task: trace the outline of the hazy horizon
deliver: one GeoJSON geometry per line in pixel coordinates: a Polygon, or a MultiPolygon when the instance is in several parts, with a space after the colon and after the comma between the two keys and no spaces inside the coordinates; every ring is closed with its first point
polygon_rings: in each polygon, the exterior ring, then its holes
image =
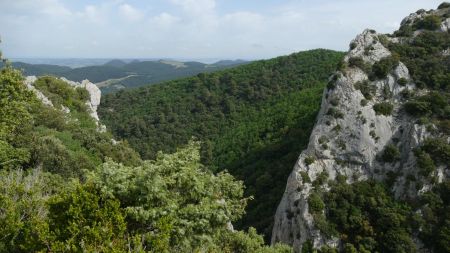
{"type": "Polygon", "coordinates": [[[205,0],[112,0],[108,1],[28,0],[0,1],[0,35],[2,39],[1,49],[6,58],[89,59],[237,59],[251,60],[268,58],[318,48],[323,48],[343,51],[347,49],[350,40],[367,27],[383,33],[391,32],[397,29],[403,17],[421,8],[430,9],[436,7],[443,0],[400,0],[396,1],[382,0],[378,1],[362,0],[319,0],[314,2],[302,0],[264,1],[251,0],[245,1],[205,0]]]}
{"type": "Polygon", "coordinates": [[[129,63],[136,60],[141,62],[148,61],[167,61],[190,62],[198,62],[206,64],[211,64],[216,63],[220,61],[228,61],[226,60],[235,61],[249,61],[260,60],[258,59],[232,59],[210,58],[191,59],[175,58],[42,58],[37,57],[33,58],[8,58],[9,61],[14,62],[21,62],[29,64],[45,64],[52,65],[65,66],[75,68],[90,66],[102,65],[112,60],[120,60],[129,63]]]}

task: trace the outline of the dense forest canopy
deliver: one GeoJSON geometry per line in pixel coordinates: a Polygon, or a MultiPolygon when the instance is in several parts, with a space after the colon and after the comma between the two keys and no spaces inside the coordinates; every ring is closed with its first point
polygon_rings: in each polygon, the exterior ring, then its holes
{"type": "Polygon", "coordinates": [[[321,49],[293,54],[209,74],[200,74],[196,76],[104,96],[99,111],[102,120],[116,137],[125,139],[145,158],[154,158],[158,151],[173,152],[177,146],[185,145],[193,136],[202,142],[201,155],[202,163],[216,171],[226,169],[246,184],[246,196],[254,196],[243,219],[236,223],[238,227],[254,226],[268,238],[271,232],[271,227],[276,206],[283,192],[286,179],[299,153],[306,145],[319,108],[323,89],[328,80],[329,75],[335,70],[337,63],[343,58],[343,53],[321,49]]]}

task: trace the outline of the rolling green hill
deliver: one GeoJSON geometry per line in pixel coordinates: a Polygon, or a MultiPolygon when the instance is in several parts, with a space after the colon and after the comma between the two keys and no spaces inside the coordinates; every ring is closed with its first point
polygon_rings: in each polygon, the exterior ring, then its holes
{"type": "Polygon", "coordinates": [[[87,79],[94,83],[98,83],[103,93],[107,93],[116,91],[120,89],[137,87],[194,75],[203,72],[211,72],[248,63],[248,62],[239,60],[235,61],[222,61],[212,64],[206,64],[198,62],[182,62],[165,60],[153,61],[134,61],[127,63],[121,60],[112,60],[102,65],[90,66],[75,68],[63,66],[43,64],[29,64],[21,62],[12,62],[15,68],[23,70],[24,76],[33,75],[37,76],[50,75],[62,77],[75,81],[80,81],[87,79]]]}
{"type": "Polygon", "coordinates": [[[268,237],[270,233],[276,206],[284,190],[284,183],[299,153],[306,145],[318,111],[323,90],[330,75],[343,57],[343,53],[327,50],[311,50],[269,60],[255,62],[242,66],[209,74],[198,74],[197,76],[116,93],[104,96],[99,112],[102,120],[115,136],[126,139],[145,159],[154,158],[159,150],[166,152],[175,152],[175,147],[186,144],[193,136],[202,142],[202,163],[212,168],[226,169],[239,179],[244,180],[247,195],[253,195],[255,199],[249,203],[246,215],[236,225],[243,228],[253,226],[268,237]]]}

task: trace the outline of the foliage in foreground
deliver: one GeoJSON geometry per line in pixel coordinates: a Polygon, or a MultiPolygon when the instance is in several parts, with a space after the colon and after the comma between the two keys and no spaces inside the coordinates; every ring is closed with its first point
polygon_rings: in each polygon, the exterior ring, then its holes
{"type": "Polygon", "coordinates": [[[198,143],[192,142],[186,147],[171,155],[160,154],[155,161],[146,161],[140,167],[128,167],[110,160],[85,176],[87,180],[83,183],[75,179],[66,183],[57,176],[37,170],[26,172],[21,170],[1,171],[0,184],[0,220],[1,228],[0,252],[23,251],[82,252],[128,252],[194,252],[292,252],[288,247],[279,245],[273,248],[264,246],[264,240],[251,228],[248,233],[228,230],[228,224],[242,216],[247,199],[243,198],[243,189],[242,182],[236,181],[227,173],[214,174],[207,170],[200,164],[198,143]]]}

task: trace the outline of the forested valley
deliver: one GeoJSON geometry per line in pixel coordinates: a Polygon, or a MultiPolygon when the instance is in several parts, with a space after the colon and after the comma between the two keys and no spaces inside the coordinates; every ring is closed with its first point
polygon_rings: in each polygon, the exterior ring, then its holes
{"type": "Polygon", "coordinates": [[[238,179],[243,180],[246,188],[245,195],[254,197],[249,203],[245,216],[234,224],[240,228],[254,227],[269,240],[275,209],[284,190],[286,180],[299,153],[306,146],[319,109],[323,89],[326,85],[329,77],[343,57],[343,53],[319,49],[252,63],[247,65],[209,74],[202,74],[192,77],[133,90],[126,90],[104,96],[99,111],[102,120],[115,136],[126,139],[135,150],[145,159],[154,158],[158,151],[174,152],[177,146],[184,145],[193,137],[201,142],[201,162],[214,172],[226,170],[238,179]]]}

